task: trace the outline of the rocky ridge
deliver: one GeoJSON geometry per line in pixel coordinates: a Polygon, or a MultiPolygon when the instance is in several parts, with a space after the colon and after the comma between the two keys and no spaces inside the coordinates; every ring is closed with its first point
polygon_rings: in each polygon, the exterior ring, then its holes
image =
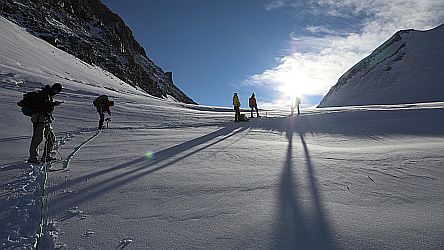
{"type": "Polygon", "coordinates": [[[69,53],[90,64],[96,65],[110,72],[125,82],[154,96],[163,98],[170,96],[180,102],[191,103],[196,103],[173,84],[172,72],[165,72],[148,58],[144,49],[134,38],[130,29],[125,24],[121,18],[98,0],[2,0],[0,4],[0,14],[6,18],[25,28],[28,32],[69,53]]]}

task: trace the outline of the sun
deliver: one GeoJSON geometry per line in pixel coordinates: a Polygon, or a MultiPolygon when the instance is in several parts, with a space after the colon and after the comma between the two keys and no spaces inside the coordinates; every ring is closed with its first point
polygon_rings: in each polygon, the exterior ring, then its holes
{"type": "Polygon", "coordinates": [[[279,86],[278,87],[279,92],[280,92],[283,99],[284,99],[288,106],[293,105],[293,101],[294,103],[297,98],[302,99],[304,92],[302,86],[294,83],[294,82],[287,81],[287,82],[279,86]]]}
{"type": "Polygon", "coordinates": [[[296,98],[301,97],[309,92],[309,87],[311,80],[309,74],[300,70],[292,68],[288,68],[290,69],[280,71],[280,73],[275,75],[275,79],[274,79],[277,84],[277,88],[283,98],[293,100],[296,98]]]}
{"type": "Polygon", "coordinates": [[[289,97],[293,99],[293,98],[300,97],[303,95],[302,91],[299,87],[294,84],[286,84],[279,86],[278,89],[285,97],[289,97]]]}

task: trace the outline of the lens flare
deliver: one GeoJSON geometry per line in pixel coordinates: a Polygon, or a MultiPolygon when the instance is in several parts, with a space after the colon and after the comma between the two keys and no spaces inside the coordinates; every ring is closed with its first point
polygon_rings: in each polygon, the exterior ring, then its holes
{"type": "Polygon", "coordinates": [[[149,151],[144,154],[145,158],[149,159],[147,160],[152,160],[154,157],[154,153],[150,151],[149,151]]]}

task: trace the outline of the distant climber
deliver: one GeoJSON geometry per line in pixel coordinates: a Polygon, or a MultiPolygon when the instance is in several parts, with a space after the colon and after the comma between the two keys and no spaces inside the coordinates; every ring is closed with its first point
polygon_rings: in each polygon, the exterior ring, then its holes
{"type": "Polygon", "coordinates": [[[53,101],[53,97],[61,92],[63,86],[59,83],[54,83],[52,86],[46,85],[41,90],[27,93],[25,94],[23,100],[16,104],[22,107],[22,110],[25,115],[29,115],[33,124],[33,133],[29,151],[30,156],[26,162],[33,163],[47,162],[54,160],[51,154],[56,138],[51,125],[53,118],[52,114],[54,110],[54,107],[59,105],[64,102],[53,101]],[[44,137],[46,139],[42,157],[39,159],[38,147],[43,140],[44,137]]]}
{"type": "Polygon", "coordinates": [[[249,99],[249,106],[251,109],[251,116],[249,117],[253,118],[253,109],[257,110],[256,111],[257,117],[261,117],[260,116],[258,112],[257,104],[256,100],[255,95],[253,92],[251,96],[249,99]]]}
{"type": "Polygon", "coordinates": [[[292,101],[291,112],[292,117],[294,114],[294,109],[297,108],[297,114],[299,117],[300,113],[300,109],[301,99],[300,97],[297,97],[292,101]]]}
{"type": "Polygon", "coordinates": [[[234,93],[233,99],[233,103],[235,114],[235,122],[237,122],[241,121],[240,118],[240,106],[241,106],[237,93],[234,93]]]}
{"type": "Polygon", "coordinates": [[[103,125],[105,118],[105,112],[106,112],[110,115],[111,115],[110,108],[112,106],[114,106],[114,101],[110,101],[107,95],[100,95],[100,96],[96,98],[93,102],[93,104],[96,108],[100,118],[99,117],[99,121],[98,130],[103,129],[103,125]]]}

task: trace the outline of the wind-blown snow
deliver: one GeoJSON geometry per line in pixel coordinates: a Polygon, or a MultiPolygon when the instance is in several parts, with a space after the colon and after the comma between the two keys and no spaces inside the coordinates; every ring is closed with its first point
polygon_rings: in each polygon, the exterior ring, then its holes
{"type": "MultiPolygon", "coordinates": [[[[271,113],[266,117],[253,119],[245,123],[233,123],[229,109],[180,104],[148,96],[124,83],[107,72],[86,64],[30,35],[0,16],[0,87],[1,99],[0,147],[2,151],[0,175],[1,198],[0,237],[2,248],[33,248],[37,238],[41,201],[43,172],[36,166],[25,163],[32,130],[30,120],[22,115],[15,103],[20,100],[22,93],[59,80],[66,88],[54,99],[66,101],[55,110],[53,126],[58,139],[57,150],[69,164],[67,170],[48,172],[48,184],[46,188],[45,219],[43,248],[156,249],[378,249],[444,249],[444,196],[442,191],[444,187],[444,153],[443,102],[369,106],[306,110],[298,117],[288,117],[285,111],[271,113]],[[116,102],[108,129],[98,133],[96,129],[98,118],[92,103],[96,95],[106,93],[116,102]]],[[[55,170],[63,167],[61,162],[52,164],[55,170]]]]}

